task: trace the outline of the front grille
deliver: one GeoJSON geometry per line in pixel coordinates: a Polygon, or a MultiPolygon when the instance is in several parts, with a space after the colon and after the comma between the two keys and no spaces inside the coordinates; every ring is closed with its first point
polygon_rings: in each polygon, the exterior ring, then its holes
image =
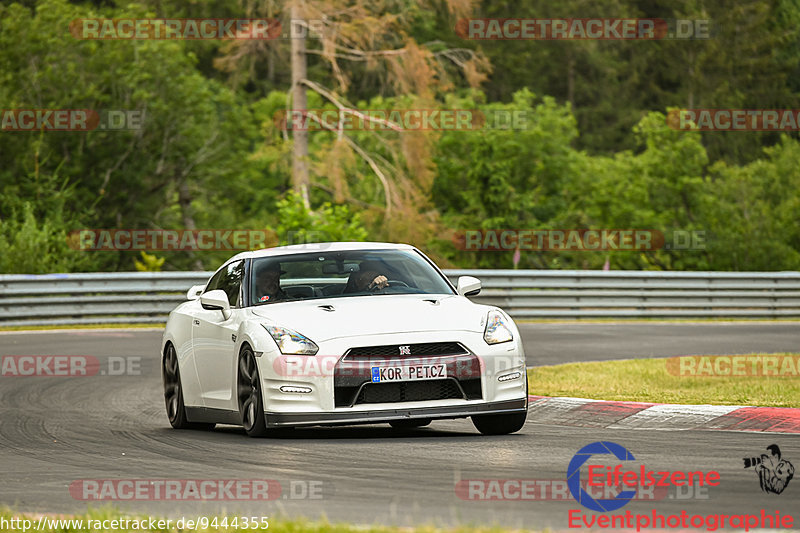
{"type": "Polygon", "coordinates": [[[351,407],[353,404],[355,395],[359,392],[360,386],[339,386],[335,387],[334,392],[335,407],[351,407]]]}
{"type": "Polygon", "coordinates": [[[455,379],[385,383],[369,383],[364,385],[356,399],[355,404],[389,403],[449,399],[462,399],[464,396],[455,379]]]}
{"type": "Polygon", "coordinates": [[[410,401],[420,401],[444,399],[457,399],[478,400],[482,399],[481,378],[457,380],[451,378],[439,380],[430,380],[410,382],[382,383],[367,383],[362,386],[338,386],[334,388],[335,407],[348,407],[361,403],[386,403],[410,401]]]}
{"type": "Polygon", "coordinates": [[[334,403],[336,407],[350,407],[359,404],[392,403],[449,399],[461,399],[474,400],[482,398],[481,367],[479,359],[460,343],[443,341],[437,342],[359,347],[350,348],[336,364],[334,375],[334,403]],[[429,358],[447,367],[446,379],[394,382],[372,383],[370,369],[374,366],[414,365],[433,362],[429,358]]]}
{"type": "Polygon", "coordinates": [[[475,400],[482,399],[482,385],[480,377],[475,378],[459,380],[459,384],[464,392],[465,395],[468,400],[475,400]]]}
{"type": "Polygon", "coordinates": [[[402,344],[352,348],[347,351],[343,360],[352,360],[361,357],[397,357],[402,355],[409,356],[439,356],[460,355],[469,354],[468,350],[464,346],[457,342],[432,342],[428,343],[402,344]],[[400,346],[407,347],[410,354],[404,354],[401,350],[400,346]]]}

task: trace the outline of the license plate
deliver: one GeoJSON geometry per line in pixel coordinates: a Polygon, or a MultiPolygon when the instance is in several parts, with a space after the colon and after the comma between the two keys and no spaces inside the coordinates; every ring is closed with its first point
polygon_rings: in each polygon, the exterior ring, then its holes
{"type": "Polygon", "coordinates": [[[420,365],[402,365],[371,367],[372,383],[441,379],[447,377],[446,364],[422,364],[420,365]]]}

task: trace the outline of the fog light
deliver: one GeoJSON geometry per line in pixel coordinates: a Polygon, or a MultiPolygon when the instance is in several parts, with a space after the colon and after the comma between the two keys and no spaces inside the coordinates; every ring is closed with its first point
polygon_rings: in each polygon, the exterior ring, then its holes
{"type": "Polygon", "coordinates": [[[517,379],[521,377],[521,372],[514,372],[512,373],[506,374],[498,377],[498,381],[503,382],[512,380],[517,379]]]}
{"type": "Polygon", "coordinates": [[[312,391],[311,387],[288,386],[281,386],[280,391],[284,393],[311,393],[312,391]]]}

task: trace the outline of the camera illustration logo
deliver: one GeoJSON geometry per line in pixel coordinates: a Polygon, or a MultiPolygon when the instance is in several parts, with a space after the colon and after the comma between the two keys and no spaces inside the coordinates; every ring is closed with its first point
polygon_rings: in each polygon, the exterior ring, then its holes
{"type": "Polygon", "coordinates": [[[782,458],[782,454],[778,445],[772,444],[766,448],[769,454],[763,454],[759,457],[743,458],[744,468],[754,468],[755,471],[759,478],[761,490],[766,493],[781,494],[788,485],[794,474],[794,467],[791,462],[782,458]]]}
{"type": "Polygon", "coordinates": [[[636,495],[636,490],[627,490],[619,492],[614,498],[604,499],[595,499],[582,487],[581,468],[593,455],[611,454],[621,461],[632,461],[636,459],[624,446],[608,441],[598,441],[585,446],[578,451],[568,465],[567,478],[567,485],[572,496],[578,503],[591,510],[599,512],[605,512],[614,511],[621,508],[630,502],[636,495]]]}

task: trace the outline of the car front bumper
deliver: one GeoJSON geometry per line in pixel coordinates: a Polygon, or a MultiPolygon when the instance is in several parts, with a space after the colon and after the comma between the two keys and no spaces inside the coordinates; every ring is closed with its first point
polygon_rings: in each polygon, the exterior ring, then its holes
{"type": "MultiPolygon", "coordinates": [[[[527,382],[524,353],[519,338],[512,342],[490,346],[483,342],[483,333],[458,331],[448,332],[438,331],[380,335],[337,339],[320,344],[320,353],[314,356],[282,356],[274,350],[257,354],[267,426],[293,426],[363,424],[409,419],[432,419],[463,418],[481,414],[524,412],[527,407],[527,382]],[[356,386],[360,383],[369,383],[369,377],[352,372],[342,364],[343,355],[353,346],[373,346],[444,341],[458,341],[468,350],[468,355],[438,359],[432,357],[428,362],[438,362],[444,359],[456,365],[463,360],[472,362],[463,369],[478,370],[479,374],[471,374],[472,378],[479,377],[479,389],[460,397],[379,402],[336,402],[337,393],[343,386],[356,386]],[[506,380],[499,379],[510,373],[518,375],[515,379],[506,380]]],[[[368,371],[372,364],[381,365],[380,361],[372,360],[366,365],[357,365],[361,371],[368,371]]]]}
{"type": "Polygon", "coordinates": [[[270,427],[290,426],[343,425],[382,423],[400,420],[421,419],[443,419],[464,418],[475,415],[524,413],[527,409],[527,396],[526,398],[494,402],[465,402],[460,405],[406,408],[401,407],[388,409],[357,411],[352,410],[323,413],[285,413],[265,412],[266,425],[270,427]]]}

